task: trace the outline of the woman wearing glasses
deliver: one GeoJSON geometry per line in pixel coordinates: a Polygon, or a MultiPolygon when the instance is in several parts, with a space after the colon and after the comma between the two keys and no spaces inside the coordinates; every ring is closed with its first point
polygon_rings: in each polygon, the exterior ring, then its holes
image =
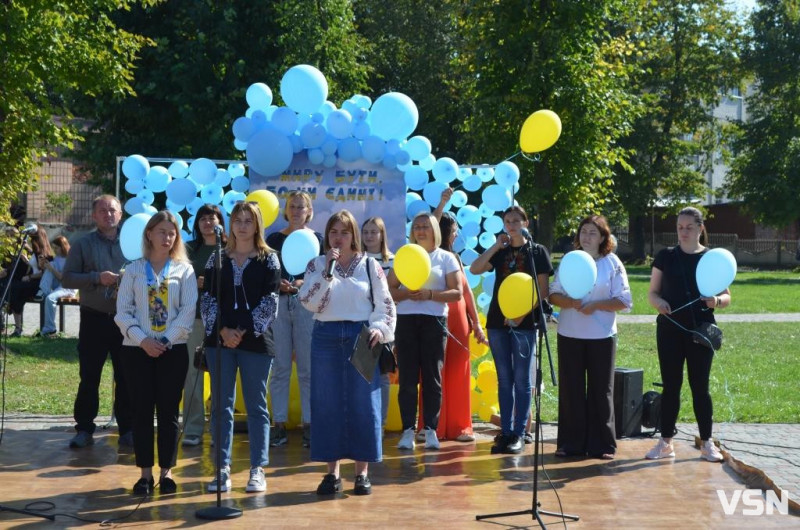
{"type": "Polygon", "coordinates": [[[498,299],[498,291],[504,280],[513,273],[520,272],[536,277],[539,294],[544,301],[549,295],[548,283],[553,271],[548,252],[544,246],[533,242],[523,235],[523,228],[527,232],[528,218],[524,208],[513,206],[503,212],[503,219],[505,234],[501,234],[494,244],[472,263],[470,271],[476,275],[496,269],[496,280],[486,323],[489,342],[498,377],[498,396],[501,420],[501,433],[496,439],[491,451],[494,455],[500,453],[517,454],[523,451],[524,445],[523,437],[530,408],[532,392],[531,369],[535,359],[537,328],[541,320],[538,302],[528,314],[512,320],[505,318],[500,309],[498,299]]]}

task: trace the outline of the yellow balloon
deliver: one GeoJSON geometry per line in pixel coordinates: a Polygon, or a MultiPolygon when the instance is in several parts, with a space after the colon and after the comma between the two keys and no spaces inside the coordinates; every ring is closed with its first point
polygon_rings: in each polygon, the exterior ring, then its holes
{"type": "Polygon", "coordinates": [[[406,244],[398,249],[395,255],[394,264],[394,270],[399,281],[410,290],[415,291],[420,289],[427,282],[431,269],[430,257],[427,251],[417,244],[406,244]]]}
{"type": "Polygon", "coordinates": [[[497,414],[497,408],[491,405],[482,404],[478,411],[478,415],[481,420],[485,422],[489,422],[494,414],[497,414]]]}
{"type": "Polygon", "coordinates": [[[470,334],[469,341],[470,359],[476,360],[484,356],[488,350],[488,346],[477,341],[473,334],[470,334]]]}
{"type": "Polygon", "coordinates": [[[391,431],[402,431],[402,421],[399,410],[398,397],[399,386],[396,384],[391,384],[389,387],[389,395],[390,395],[388,412],[387,415],[386,430],[391,431]]]}
{"type": "Polygon", "coordinates": [[[480,374],[488,370],[492,370],[496,371],[495,365],[493,360],[484,360],[478,365],[477,370],[478,374],[480,374]]]}
{"type": "Polygon", "coordinates": [[[499,306],[503,315],[509,319],[516,319],[530,312],[537,302],[535,291],[533,289],[533,280],[531,276],[525,273],[515,273],[510,275],[502,282],[498,291],[498,298],[499,306]]]}
{"type": "Polygon", "coordinates": [[[247,195],[246,200],[249,202],[256,202],[261,213],[264,225],[265,228],[270,226],[277,218],[279,211],[279,203],[277,197],[271,192],[267,190],[256,190],[247,195]]]}
{"type": "Polygon", "coordinates": [[[471,395],[471,410],[472,414],[479,414],[480,409],[484,402],[483,400],[485,396],[476,390],[472,390],[471,395]]]}
{"type": "Polygon", "coordinates": [[[477,380],[474,376],[470,375],[470,389],[473,390],[477,387],[477,380]]]}
{"type": "Polygon", "coordinates": [[[492,401],[496,400],[498,384],[497,381],[497,372],[492,368],[491,370],[487,370],[479,374],[477,378],[477,385],[484,397],[483,401],[492,401]]]}
{"type": "Polygon", "coordinates": [[[544,151],[556,143],[559,138],[562,131],[562,126],[561,121],[557,114],[549,110],[538,110],[532,114],[525,120],[520,133],[520,147],[523,152],[532,153],[544,151]]]}

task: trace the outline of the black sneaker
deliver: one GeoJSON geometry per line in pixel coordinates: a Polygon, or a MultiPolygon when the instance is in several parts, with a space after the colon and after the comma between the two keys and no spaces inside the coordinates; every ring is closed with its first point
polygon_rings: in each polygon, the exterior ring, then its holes
{"type": "Polygon", "coordinates": [[[525,444],[533,444],[534,442],[534,437],[532,433],[530,432],[525,432],[523,435],[523,440],[525,444]]]}
{"type": "Polygon", "coordinates": [[[518,454],[522,452],[524,448],[524,443],[520,437],[514,434],[512,434],[507,437],[507,443],[503,453],[508,454],[518,454]]]}
{"type": "Polygon", "coordinates": [[[302,436],[302,443],[303,447],[307,448],[311,448],[311,424],[307,424],[303,427],[302,436]]]}
{"type": "Polygon", "coordinates": [[[287,432],[285,426],[281,425],[272,428],[270,432],[270,447],[276,447],[286,445],[288,441],[288,437],[287,432]]]}
{"type": "Polygon", "coordinates": [[[317,495],[332,495],[338,492],[342,492],[342,483],[341,478],[337,478],[334,474],[330,473],[324,476],[316,491],[317,495]]]}
{"type": "Polygon", "coordinates": [[[508,436],[503,434],[499,434],[495,437],[493,446],[491,448],[491,454],[501,454],[505,452],[506,447],[508,443],[508,436]]]}
{"type": "Polygon", "coordinates": [[[168,477],[164,477],[160,479],[159,485],[159,489],[161,494],[174,494],[177,490],[177,486],[175,482],[172,478],[168,477]]]}
{"type": "Polygon", "coordinates": [[[74,437],[70,440],[69,445],[70,448],[84,448],[94,443],[93,437],[91,433],[84,431],[78,431],[74,437]]]}
{"type": "Polygon", "coordinates": [[[152,477],[149,479],[142,477],[137,481],[133,487],[133,495],[148,495],[152,493],[154,488],[154,480],[152,477]]]}
{"type": "Polygon", "coordinates": [[[364,475],[359,475],[355,479],[354,495],[371,495],[371,482],[368,476],[364,475]]]}

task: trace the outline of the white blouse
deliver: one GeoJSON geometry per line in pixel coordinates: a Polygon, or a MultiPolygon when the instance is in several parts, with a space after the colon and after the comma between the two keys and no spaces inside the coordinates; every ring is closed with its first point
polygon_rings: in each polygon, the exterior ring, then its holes
{"type": "Polygon", "coordinates": [[[159,338],[163,336],[173,345],[186,343],[194,322],[197,297],[197,284],[193,268],[190,262],[171,261],[167,277],[162,280],[167,282],[168,290],[168,313],[165,332],[161,333],[152,332],[149,315],[149,303],[147,273],[145,267],[147,261],[142,258],[131,263],[125,269],[117,296],[117,312],[114,318],[124,337],[123,344],[129,346],[139,346],[146,337],[159,338]]]}
{"type": "MultiPolygon", "coordinates": [[[[633,304],[632,297],[624,265],[615,254],[610,253],[596,260],[597,279],[591,292],[580,301],[584,304],[594,301],[613,299],[620,300],[625,306],[624,313],[629,312],[633,304]]],[[[582,339],[602,339],[616,335],[616,312],[599,310],[588,315],[584,314],[573,308],[562,308],[558,318],[558,334],[566,337],[582,339]]],[[[550,292],[569,296],[561,285],[559,277],[559,271],[556,271],[554,282],[550,286],[550,292]]]]}
{"type": "Polygon", "coordinates": [[[364,254],[359,254],[354,258],[346,271],[337,264],[334,269],[333,277],[330,281],[323,277],[326,267],[326,256],[319,256],[308,263],[304,278],[304,282],[299,291],[298,296],[303,306],[314,314],[313,318],[322,322],[341,321],[369,321],[369,329],[376,329],[382,333],[384,343],[393,341],[396,318],[395,306],[388,288],[385,275],[379,262],[373,259],[368,260],[364,254]],[[372,267],[370,271],[374,303],[370,299],[369,284],[366,267],[368,261],[372,267]]]}

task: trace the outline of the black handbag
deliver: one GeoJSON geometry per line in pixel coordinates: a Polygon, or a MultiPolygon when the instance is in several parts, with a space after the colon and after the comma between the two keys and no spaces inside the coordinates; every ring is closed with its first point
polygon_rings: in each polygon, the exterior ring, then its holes
{"type": "MultiPolygon", "coordinates": [[[[389,342],[382,344],[379,360],[378,362],[381,374],[386,374],[395,372],[397,369],[397,362],[393,342],[389,342]]],[[[366,265],[369,287],[370,298],[373,308],[375,307],[370,268],[370,260],[373,258],[367,257],[367,261],[366,265]]]]}
{"type": "Polygon", "coordinates": [[[207,360],[205,352],[205,348],[202,344],[196,348],[194,353],[193,364],[196,369],[207,372],[208,371],[207,360]]]}
{"type": "Polygon", "coordinates": [[[708,347],[716,351],[721,348],[723,340],[723,333],[721,329],[713,323],[707,322],[703,322],[697,325],[693,333],[693,341],[698,344],[708,347]]]}

